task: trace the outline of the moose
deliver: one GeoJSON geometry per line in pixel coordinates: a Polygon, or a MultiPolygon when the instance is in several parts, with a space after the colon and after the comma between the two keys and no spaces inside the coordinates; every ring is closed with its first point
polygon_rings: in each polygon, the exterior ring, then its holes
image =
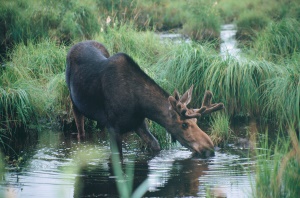
{"type": "Polygon", "coordinates": [[[156,151],[160,151],[160,146],[157,140],[150,132],[147,126],[146,118],[154,121],[163,127],[184,146],[188,148],[193,152],[205,156],[209,156],[214,154],[214,146],[209,136],[198,127],[197,120],[200,116],[225,108],[222,103],[211,104],[212,93],[206,90],[201,108],[197,109],[187,108],[192,98],[193,84],[181,97],[177,90],[171,96],[146,74],[130,56],[124,53],[117,53],[111,57],[104,45],[96,41],[84,41],[76,44],[69,50],[66,60],[66,82],[69,90],[72,103],[72,107],[78,133],[78,139],[84,138],[85,134],[84,123],[84,117],[97,121],[101,128],[106,128],[110,135],[110,141],[115,143],[122,158],[122,135],[133,130],[144,141],[151,150],[156,151]]]}

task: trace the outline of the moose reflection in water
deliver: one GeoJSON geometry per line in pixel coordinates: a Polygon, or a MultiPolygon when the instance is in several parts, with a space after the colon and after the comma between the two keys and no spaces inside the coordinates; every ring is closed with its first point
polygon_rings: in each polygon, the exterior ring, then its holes
{"type": "Polygon", "coordinates": [[[190,109],[186,107],[191,102],[193,86],[180,97],[179,93],[175,91],[172,97],[152,80],[149,76],[144,73],[131,57],[124,53],[120,53],[110,56],[107,50],[102,44],[95,41],[85,41],[77,44],[72,47],[68,53],[67,57],[66,80],[73,105],[73,111],[77,127],[79,140],[85,136],[84,125],[84,116],[97,121],[102,128],[107,128],[110,134],[111,145],[116,142],[120,155],[122,155],[122,134],[126,133],[130,131],[134,131],[147,143],[148,147],[155,151],[160,151],[160,146],[157,140],[149,131],[144,118],[149,118],[162,126],[184,146],[194,152],[204,156],[209,156],[213,154],[214,145],[208,135],[197,126],[197,118],[201,116],[225,108],[222,103],[211,104],[212,93],[206,90],[201,109],[190,109]]]}
{"type": "MultiPolygon", "coordinates": [[[[149,190],[144,196],[147,197],[165,197],[188,196],[197,196],[199,193],[199,186],[201,186],[199,179],[208,169],[208,165],[206,162],[191,158],[166,161],[154,158],[148,161],[135,161],[134,166],[134,180],[128,182],[133,182],[133,189],[135,190],[141,183],[147,179],[150,179],[149,190]],[[162,162],[166,164],[162,167],[162,162]],[[158,177],[156,178],[151,178],[152,177],[158,177]]],[[[93,169],[84,169],[77,175],[75,180],[74,197],[104,196],[117,197],[119,196],[116,184],[115,176],[114,178],[111,163],[107,164],[98,166],[93,169]]]]}

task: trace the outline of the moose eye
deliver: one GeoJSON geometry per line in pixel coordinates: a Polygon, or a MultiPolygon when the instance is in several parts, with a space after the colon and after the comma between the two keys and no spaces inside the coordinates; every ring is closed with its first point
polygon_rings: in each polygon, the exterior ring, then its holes
{"type": "Polygon", "coordinates": [[[187,129],[188,128],[188,124],[186,123],[182,123],[182,127],[183,129],[187,129]]]}

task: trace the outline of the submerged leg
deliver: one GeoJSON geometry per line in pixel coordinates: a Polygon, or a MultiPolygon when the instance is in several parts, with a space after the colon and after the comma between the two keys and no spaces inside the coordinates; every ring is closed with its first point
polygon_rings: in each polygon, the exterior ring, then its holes
{"type": "Polygon", "coordinates": [[[136,132],[139,136],[147,145],[152,151],[156,151],[156,152],[161,150],[160,146],[157,140],[150,132],[147,125],[146,121],[144,120],[143,124],[136,130],[136,132]]]}
{"type": "Polygon", "coordinates": [[[110,149],[112,153],[112,155],[119,154],[120,156],[121,161],[123,159],[122,148],[122,137],[118,132],[117,130],[111,127],[108,127],[108,130],[110,138],[110,149]]]}
{"type": "Polygon", "coordinates": [[[74,104],[72,105],[73,109],[73,113],[75,120],[78,133],[77,137],[80,142],[80,139],[85,137],[84,122],[84,117],[79,111],[75,105],[74,104]]]}

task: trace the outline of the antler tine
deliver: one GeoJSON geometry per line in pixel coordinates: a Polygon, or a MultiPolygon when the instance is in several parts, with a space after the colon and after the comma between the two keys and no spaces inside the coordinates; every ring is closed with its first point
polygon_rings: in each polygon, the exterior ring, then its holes
{"type": "Polygon", "coordinates": [[[202,113],[202,115],[210,114],[211,113],[219,110],[224,109],[224,104],[222,103],[217,103],[211,104],[211,102],[213,95],[211,91],[207,90],[205,93],[202,104],[202,107],[200,109],[204,107],[205,107],[205,109],[202,113]]]}
{"type": "Polygon", "coordinates": [[[180,95],[178,91],[176,89],[173,94],[173,97],[178,101],[179,101],[180,95]]]}
{"type": "Polygon", "coordinates": [[[180,97],[180,102],[181,102],[186,105],[188,105],[190,102],[192,97],[193,85],[180,97]]]}

